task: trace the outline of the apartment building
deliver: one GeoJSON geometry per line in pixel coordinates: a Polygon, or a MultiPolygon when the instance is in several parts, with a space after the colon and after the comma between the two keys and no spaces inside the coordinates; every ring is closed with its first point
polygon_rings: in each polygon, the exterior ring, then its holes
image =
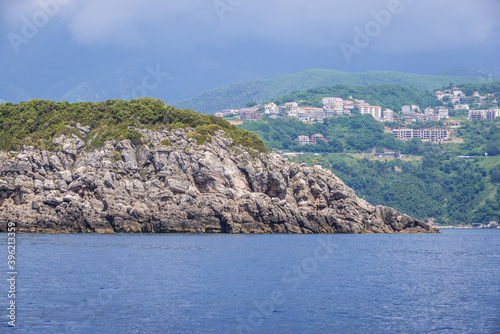
{"type": "Polygon", "coordinates": [[[500,117],[500,109],[498,108],[491,108],[487,110],[469,110],[469,112],[468,119],[472,120],[491,119],[495,119],[500,117]]]}
{"type": "Polygon", "coordinates": [[[414,138],[417,138],[423,141],[437,142],[449,139],[449,131],[445,129],[396,129],[392,131],[396,137],[396,139],[404,141],[410,140],[414,138]]]}
{"type": "Polygon", "coordinates": [[[291,111],[297,111],[297,110],[299,107],[298,103],[296,102],[289,102],[284,104],[284,109],[291,111]]]}
{"type": "Polygon", "coordinates": [[[357,106],[361,114],[371,114],[376,120],[380,120],[382,115],[382,108],[379,106],[372,106],[368,104],[361,104],[357,106]]]}
{"type": "Polygon", "coordinates": [[[411,107],[412,106],[406,105],[405,104],[402,108],[402,113],[406,115],[411,115],[413,113],[411,107]]]}
{"type": "Polygon", "coordinates": [[[310,144],[310,138],[307,136],[302,135],[298,136],[298,139],[299,145],[305,145],[310,144]]]}
{"type": "Polygon", "coordinates": [[[280,113],[280,107],[279,107],[274,103],[269,103],[271,104],[267,104],[263,107],[265,108],[265,112],[266,114],[275,115],[279,115],[280,113]]]}
{"type": "Polygon", "coordinates": [[[258,120],[262,119],[262,115],[259,113],[257,113],[255,108],[242,108],[244,109],[240,109],[240,119],[245,120],[258,120]]]}
{"type": "Polygon", "coordinates": [[[325,117],[325,110],[322,108],[303,107],[305,108],[299,108],[297,113],[297,117],[303,121],[306,122],[311,122],[315,121],[322,122],[325,117]]]}
{"type": "Polygon", "coordinates": [[[383,121],[386,122],[393,122],[394,120],[394,111],[390,109],[385,109],[383,113],[383,121]]]}

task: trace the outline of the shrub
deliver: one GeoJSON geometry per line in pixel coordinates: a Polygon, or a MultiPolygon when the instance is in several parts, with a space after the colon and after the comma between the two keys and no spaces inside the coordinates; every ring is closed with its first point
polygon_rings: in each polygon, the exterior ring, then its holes
{"type": "Polygon", "coordinates": [[[121,161],[122,159],[121,155],[118,151],[114,151],[112,157],[110,158],[114,161],[121,161]]]}
{"type": "Polygon", "coordinates": [[[169,139],[165,139],[161,141],[161,144],[165,146],[173,146],[173,145],[170,141],[169,139]]]}
{"type": "Polygon", "coordinates": [[[191,138],[195,139],[197,145],[205,145],[206,141],[211,142],[212,139],[210,135],[198,134],[200,133],[194,132],[190,132],[187,137],[188,139],[191,138]]]}

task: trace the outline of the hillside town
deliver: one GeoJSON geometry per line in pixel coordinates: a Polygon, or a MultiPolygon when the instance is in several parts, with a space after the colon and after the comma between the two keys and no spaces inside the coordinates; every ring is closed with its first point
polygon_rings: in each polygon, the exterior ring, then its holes
{"type": "Polygon", "coordinates": [[[444,102],[450,102],[453,106],[453,110],[467,110],[469,114],[468,115],[468,120],[495,119],[500,117],[500,108],[498,108],[498,102],[494,95],[495,94],[486,94],[485,96],[481,96],[479,92],[475,92],[470,96],[468,96],[458,88],[453,88],[452,90],[442,91],[436,91],[436,98],[444,102]],[[487,109],[483,109],[482,107],[489,104],[493,104],[497,107],[490,107],[487,109]]]}
{"type": "MultiPolygon", "coordinates": [[[[224,110],[215,114],[215,116],[227,118],[236,118],[240,120],[261,120],[265,114],[270,118],[287,117],[293,117],[307,123],[316,122],[322,123],[325,118],[339,116],[349,116],[355,112],[362,114],[370,114],[376,120],[380,122],[398,122],[398,128],[392,130],[396,139],[404,141],[417,138],[423,141],[442,142],[450,139],[450,129],[415,129],[405,128],[404,125],[421,122],[437,122],[450,119],[450,110],[468,111],[468,119],[475,120],[500,118],[500,109],[497,101],[492,93],[482,97],[477,91],[468,96],[457,87],[448,90],[435,92],[436,99],[442,101],[446,105],[435,107],[428,107],[424,109],[417,105],[403,105],[400,111],[396,112],[390,109],[372,105],[363,100],[355,99],[351,96],[346,99],[339,96],[324,97],[321,102],[324,107],[320,108],[301,105],[301,102],[288,102],[282,105],[271,103],[239,109],[224,110]],[[476,109],[486,105],[490,105],[489,109],[476,109]],[[497,107],[490,107],[493,103],[497,107]]],[[[322,134],[318,134],[314,139],[304,136],[297,138],[300,145],[315,144],[322,134]]],[[[460,122],[446,121],[447,128],[460,127],[460,122]]]]}

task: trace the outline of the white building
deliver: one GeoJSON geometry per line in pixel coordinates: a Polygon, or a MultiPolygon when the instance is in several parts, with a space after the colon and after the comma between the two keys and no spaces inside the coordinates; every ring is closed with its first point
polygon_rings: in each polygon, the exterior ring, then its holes
{"type": "Polygon", "coordinates": [[[285,103],[284,108],[290,111],[297,111],[298,107],[299,107],[297,102],[287,102],[289,103],[285,103]]]}
{"type": "Polygon", "coordinates": [[[443,109],[438,110],[439,119],[445,119],[449,118],[449,112],[447,108],[443,109]]]}
{"type": "Polygon", "coordinates": [[[280,108],[274,103],[269,103],[271,104],[267,104],[263,107],[265,107],[265,113],[267,114],[274,115],[278,115],[280,111],[280,108]]]}
{"type": "Polygon", "coordinates": [[[298,136],[299,145],[305,145],[310,144],[310,138],[307,136],[299,135],[301,136],[298,136]]]}
{"type": "Polygon", "coordinates": [[[393,122],[394,120],[394,111],[390,109],[385,109],[383,113],[383,121],[386,122],[393,122]]]}
{"type": "Polygon", "coordinates": [[[424,115],[427,116],[431,115],[435,113],[435,109],[429,107],[424,110],[424,115]]]}
{"type": "Polygon", "coordinates": [[[449,139],[449,134],[448,130],[442,129],[394,129],[393,132],[397,139],[404,141],[410,140],[413,138],[417,138],[423,141],[427,141],[436,142],[449,139]]]}
{"type": "Polygon", "coordinates": [[[469,119],[474,120],[474,119],[478,120],[485,119],[495,119],[500,117],[500,109],[498,108],[491,108],[487,110],[469,110],[468,120],[469,119]]]}
{"type": "Polygon", "coordinates": [[[299,108],[298,113],[298,117],[302,120],[306,122],[310,122],[315,121],[322,122],[325,117],[325,110],[322,108],[303,107],[305,108],[299,108]]]}
{"type": "Polygon", "coordinates": [[[449,112],[448,108],[444,107],[445,106],[441,106],[436,108],[436,112],[438,116],[439,120],[442,119],[449,118],[449,112]]]}
{"type": "Polygon", "coordinates": [[[486,119],[486,110],[469,110],[469,112],[468,119],[472,120],[476,119],[477,120],[486,119]]]}
{"type": "Polygon", "coordinates": [[[361,114],[371,114],[376,120],[380,120],[382,116],[382,108],[378,106],[372,106],[368,104],[362,104],[358,106],[358,108],[361,114]]]}
{"type": "Polygon", "coordinates": [[[344,101],[344,110],[350,110],[355,108],[355,103],[351,101],[344,101]]]}
{"type": "Polygon", "coordinates": [[[411,115],[412,113],[412,111],[411,106],[407,105],[404,105],[402,108],[402,113],[406,115],[411,115]]]}
{"type": "Polygon", "coordinates": [[[454,87],[452,91],[454,96],[459,96],[463,95],[462,91],[458,88],[454,87]]]}
{"type": "Polygon", "coordinates": [[[454,105],[454,110],[468,110],[470,109],[469,105],[465,104],[456,104],[458,105],[454,105]]]}
{"type": "Polygon", "coordinates": [[[338,103],[343,102],[343,99],[339,97],[326,97],[322,99],[322,102],[324,105],[329,104],[334,104],[338,103]]]}
{"type": "Polygon", "coordinates": [[[495,119],[500,117],[500,109],[498,108],[491,108],[486,111],[486,119],[495,119]]]}

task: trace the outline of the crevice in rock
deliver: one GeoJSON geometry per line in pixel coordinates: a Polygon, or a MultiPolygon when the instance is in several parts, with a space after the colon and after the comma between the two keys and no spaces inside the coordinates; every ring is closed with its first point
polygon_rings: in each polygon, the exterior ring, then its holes
{"type": "Polygon", "coordinates": [[[239,168],[237,168],[241,171],[245,178],[246,183],[248,187],[251,192],[255,192],[252,183],[250,182],[250,178],[248,173],[245,169],[239,168]]]}

